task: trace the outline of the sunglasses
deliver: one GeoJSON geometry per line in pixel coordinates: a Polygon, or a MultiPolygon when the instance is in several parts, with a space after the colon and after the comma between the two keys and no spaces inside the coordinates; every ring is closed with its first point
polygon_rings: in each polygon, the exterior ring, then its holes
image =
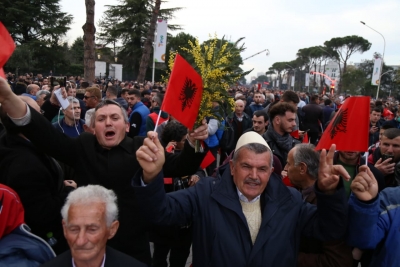
{"type": "Polygon", "coordinates": [[[84,96],[84,100],[85,98],[86,100],[95,96],[84,96]]]}

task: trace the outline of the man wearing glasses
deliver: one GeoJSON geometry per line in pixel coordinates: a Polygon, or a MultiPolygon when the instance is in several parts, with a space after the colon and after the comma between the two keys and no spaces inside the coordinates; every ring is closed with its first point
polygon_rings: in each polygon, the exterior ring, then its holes
{"type": "Polygon", "coordinates": [[[102,98],[100,89],[95,87],[88,87],[90,88],[86,88],[86,92],[85,92],[83,100],[87,109],[95,108],[102,98]]]}

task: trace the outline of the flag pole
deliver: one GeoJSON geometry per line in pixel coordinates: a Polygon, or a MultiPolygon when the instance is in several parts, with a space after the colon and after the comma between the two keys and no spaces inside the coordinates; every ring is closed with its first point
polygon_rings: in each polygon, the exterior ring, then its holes
{"type": "Polygon", "coordinates": [[[160,109],[159,113],[157,118],[155,127],[154,132],[156,132],[158,125],[162,110],[160,109]]]}

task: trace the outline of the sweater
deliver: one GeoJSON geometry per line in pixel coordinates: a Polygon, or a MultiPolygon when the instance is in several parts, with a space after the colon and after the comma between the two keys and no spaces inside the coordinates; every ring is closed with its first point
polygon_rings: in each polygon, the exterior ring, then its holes
{"type": "Polygon", "coordinates": [[[252,202],[246,202],[240,201],[242,208],[244,214],[248,225],[253,245],[254,245],[255,242],[260,228],[262,219],[261,212],[260,199],[256,200],[258,201],[252,202]]]}

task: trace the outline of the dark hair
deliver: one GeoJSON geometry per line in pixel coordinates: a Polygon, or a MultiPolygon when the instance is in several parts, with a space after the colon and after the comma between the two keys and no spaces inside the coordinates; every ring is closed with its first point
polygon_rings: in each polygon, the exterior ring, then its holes
{"type": "Polygon", "coordinates": [[[319,99],[319,96],[317,95],[312,95],[310,99],[310,101],[313,101],[314,102],[319,99]]]}
{"type": "Polygon", "coordinates": [[[400,136],[400,129],[396,128],[392,128],[388,129],[384,131],[383,136],[387,137],[389,139],[393,139],[400,136]]]}
{"type": "Polygon", "coordinates": [[[385,130],[393,128],[395,128],[393,125],[386,123],[385,124],[381,126],[381,129],[385,130]]]}
{"type": "Polygon", "coordinates": [[[371,110],[370,114],[372,114],[373,110],[374,111],[378,113],[382,113],[382,109],[378,107],[376,107],[372,109],[371,110]]]}
{"type": "Polygon", "coordinates": [[[294,107],[290,104],[286,102],[279,102],[271,107],[269,111],[269,115],[272,122],[276,116],[285,116],[285,115],[287,111],[294,113],[296,113],[296,111],[294,107]]]}
{"type": "Polygon", "coordinates": [[[139,90],[135,89],[130,89],[132,90],[129,90],[128,94],[131,95],[133,95],[138,98],[141,98],[141,94],[139,90]]]}
{"type": "Polygon", "coordinates": [[[118,92],[118,89],[116,87],[112,86],[108,86],[107,91],[108,93],[114,96],[117,96],[118,92]]]}
{"type": "Polygon", "coordinates": [[[282,101],[285,102],[292,102],[296,104],[298,104],[300,101],[299,96],[293,91],[285,91],[281,98],[282,101]]]}
{"type": "Polygon", "coordinates": [[[269,119],[268,113],[263,109],[264,110],[258,110],[253,113],[253,116],[259,117],[262,116],[264,117],[264,122],[267,122],[269,119]]]}
{"type": "Polygon", "coordinates": [[[125,94],[127,91],[129,93],[130,90],[125,88],[121,90],[121,95],[125,94]]]}
{"type": "Polygon", "coordinates": [[[169,142],[174,141],[178,142],[182,140],[182,139],[188,132],[186,127],[177,121],[173,120],[167,123],[164,128],[161,134],[161,142],[166,146],[169,142]]]}
{"type": "Polygon", "coordinates": [[[327,106],[331,104],[333,102],[329,99],[325,99],[324,104],[325,105],[327,106]]]}

